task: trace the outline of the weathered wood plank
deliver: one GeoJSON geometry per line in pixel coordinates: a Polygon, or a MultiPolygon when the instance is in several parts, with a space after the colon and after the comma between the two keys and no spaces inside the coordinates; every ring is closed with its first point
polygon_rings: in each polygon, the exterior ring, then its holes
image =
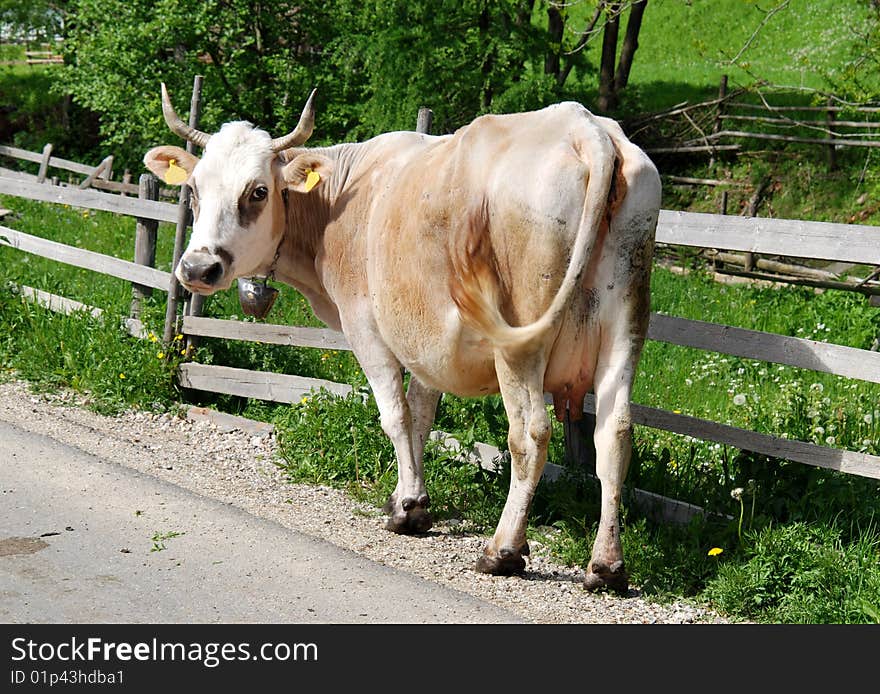
{"type": "MultiPolygon", "coordinates": [[[[42,306],[54,312],[67,315],[79,311],[87,313],[94,318],[100,318],[104,313],[103,309],[90,306],[74,300],[37,289],[24,285],[17,285],[12,288],[27,300],[42,306]]],[[[137,319],[124,317],[122,322],[129,334],[137,338],[142,339],[146,337],[148,333],[141,321],[137,319]]]]}
{"type": "Polygon", "coordinates": [[[36,175],[3,167],[0,167],[0,177],[5,177],[38,183],[38,176],[36,175]]]}
{"type": "Polygon", "coordinates": [[[880,227],[873,226],[709,214],[661,210],[657,230],[656,241],[662,243],[807,258],[813,258],[876,265],[880,264],[880,227]]]}
{"type": "Polygon", "coordinates": [[[880,353],[816,341],[745,329],[724,325],[651,313],[648,335],[649,339],[751,359],[787,365],[876,383],[880,383],[880,353]]]}
{"type": "Polygon", "coordinates": [[[0,226],[0,243],[32,254],[133,282],[150,287],[167,291],[170,285],[170,273],[147,267],[128,261],[52,241],[0,226]]]}
{"type": "MultiPolygon", "coordinates": [[[[796,440],[785,439],[693,417],[633,403],[631,407],[634,423],[694,437],[698,439],[712,441],[770,456],[869,478],[880,479],[880,456],[830,448],[796,440]]],[[[587,395],[584,405],[584,412],[595,413],[595,396],[587,395]]]]}
{"type": "MultiPolygon", "coordinates": [[[[48,166],[52,168],[58,168],[80,174],[89,175],[94,171],[96,167],[91,166],[57,157],[50,157],[48,161],[48,166]]],[[[23,160],[38,163],[42,162],[43,155],[14,147],[0,145],[0,155],[4,155],[23,160]]]]}
{"type": "Polygon", "coordinates": [[[353,390],[349,385],[305,377],[220,366],[193,363],[181,364],[178,374],[179,382],[183,387],[283,403],[291,403],[298,402],[313,390],[323,388],[331,392],[344,396],[353,390]]]}
{"type": "Polygon", "coordinates": [[[111,212],[124,215],[151,219],[167,222],[177,222],[177,206],[172,204],[126,197],[90,190],[82,190],[66,186],[52,186],[4,177],[0,177],[0,193],[46,202],[61,204],[67,204],[78,207],[111,212]]]}
{"type": "Polygon", "coordinates": [[[342,333],[328,329],[279,325],[207,318],[187,315],[183,320],[183,333],[187,335],[230,339],[313,348],[350,351],[350,347],[342,333]]]}

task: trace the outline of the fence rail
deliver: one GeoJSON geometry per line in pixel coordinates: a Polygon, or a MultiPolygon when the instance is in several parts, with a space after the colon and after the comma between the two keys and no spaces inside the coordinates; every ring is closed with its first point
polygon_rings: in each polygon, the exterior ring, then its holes
{"type": "Polygon", "coordinates": [[[96,210],[172,223],[177,221],[178,212],[177,205],[164,202],[134,198],[91,190],[81,190],[76,188],[47,185],[29,181],[0,176],[0,193],[45,202],[60,204],[66,204],[80,208],[96,210]]]}

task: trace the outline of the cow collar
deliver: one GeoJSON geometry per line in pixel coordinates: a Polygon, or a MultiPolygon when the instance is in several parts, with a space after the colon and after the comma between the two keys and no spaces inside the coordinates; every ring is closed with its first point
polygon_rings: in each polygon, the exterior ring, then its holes
{"type": "Polygon", "coordinates": [[[281,192],[281,194],[284,206],[284,230],[279,241],[271,264],[267,275],[267,279],[275,279],[276,266],[280,256],[281,251],[281,247],[287,235],[289,224],[289,203],[288,201],[289,195],[288,191],[285,187],[281,192]]]}

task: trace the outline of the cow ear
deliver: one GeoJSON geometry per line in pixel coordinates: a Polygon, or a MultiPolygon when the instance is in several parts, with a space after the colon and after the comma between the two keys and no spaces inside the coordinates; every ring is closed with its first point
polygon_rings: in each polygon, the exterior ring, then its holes
{"type": "Polygon", "coordinates": [[[179,185],[187,181],[199,160],[199,159],[182,148],[174,146],[159,146],[148,151],[144,158],[144,165],[161,180],[170,185],[179,185]]]}
{"type": "Polygon", "coordinates": [[[326,180],[333,171],[333,162],[326,157],[311,153],[305,153],[296,157],[283,168],[282,175],[289,188],[299,193],[307,193],[326,180]]]}

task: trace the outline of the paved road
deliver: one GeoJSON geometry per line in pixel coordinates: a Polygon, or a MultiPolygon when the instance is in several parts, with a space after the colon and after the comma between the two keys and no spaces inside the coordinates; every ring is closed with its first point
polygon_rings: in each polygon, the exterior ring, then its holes
{"type": "Polygon", "coordinates": [[[0,421],[0,623],[279,623],[496,623],[521,621],[518,616],[478,599],[370,561],[332,545],[130,469],[0,421]],[[181,535],[153,541],[155,533],[181,535]]]}

